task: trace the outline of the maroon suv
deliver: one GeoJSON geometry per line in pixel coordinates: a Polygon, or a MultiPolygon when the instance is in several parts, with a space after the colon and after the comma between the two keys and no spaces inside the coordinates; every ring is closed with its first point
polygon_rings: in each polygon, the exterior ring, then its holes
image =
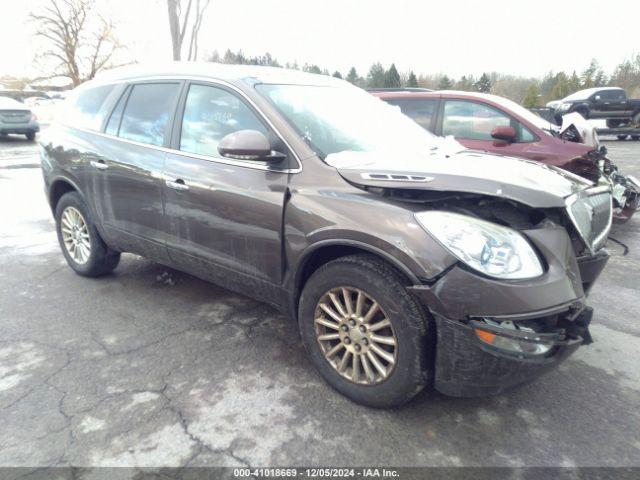
{"type": "Polygon", "coordinates": [[[440,136],[452,136],[466,147],[511,156],[527,158],[562,168],[595,182],[602,180],[610,182],[614,193],[615,219],[619,221],[627,221],[638,208],[640,187],[636,179],[619,174],[615,166],[606,157],[604,151],[594,146],[568,140],[560,135],[559,128],[512,101],[505,98],[487,94],[456,91],[420,91],[410,90],[377,90],[370,93],[394,105],[424,128],[440,136]]]}

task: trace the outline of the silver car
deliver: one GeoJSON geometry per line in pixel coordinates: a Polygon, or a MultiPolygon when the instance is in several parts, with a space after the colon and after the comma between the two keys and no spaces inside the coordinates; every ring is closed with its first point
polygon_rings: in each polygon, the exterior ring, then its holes
{"type": "Polygon", "coordinates": [[[5,97],[0,97],[0,135],[4,137],[9,134],[22,134],[26,136],[28,140],[33,141],[40,128],[36,115],[25,105],[11,98],[5,97]]]}

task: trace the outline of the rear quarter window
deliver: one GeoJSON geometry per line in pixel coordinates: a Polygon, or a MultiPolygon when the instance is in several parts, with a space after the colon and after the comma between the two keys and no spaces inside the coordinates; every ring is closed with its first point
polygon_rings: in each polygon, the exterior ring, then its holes
{"type": "Polygon", "coordinates": [[[116,85],[105,85],[92,88],[80,90],[70,99],[63,118],[63,122],[75,127],[98,131],[101,129],[102,123],[107,112],[103,107],[107,98],[116,85]]]}

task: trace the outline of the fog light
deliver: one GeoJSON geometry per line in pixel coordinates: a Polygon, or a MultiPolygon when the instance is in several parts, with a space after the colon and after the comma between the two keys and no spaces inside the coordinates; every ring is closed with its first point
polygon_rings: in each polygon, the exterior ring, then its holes
{"type": "Polygon", "coordinates": [[[497,334],[476,328],[474,330],[477,337],[480,341],[491,346],[491,347],[517,354],[536,355],[542,355],[547,353],[551,348],[551,344],[524,341],[502,336],[497,334]]]}

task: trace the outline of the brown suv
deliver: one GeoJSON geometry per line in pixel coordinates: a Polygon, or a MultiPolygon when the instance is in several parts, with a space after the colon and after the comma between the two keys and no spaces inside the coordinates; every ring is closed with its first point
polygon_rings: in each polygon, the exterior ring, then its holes
{"type": "Polygon", "coordinates": [[[264,67],[176,64],[163,71],[125,69],[80,86],[68,101],[66,115],[42,138],[42,165],[48,198],[55,216],[61,249],[72,269],[84,276],[99,276],[114,270],[122,252],[133,252],[274,305],[298,323],[303,342],[315,366],[333,387],[357,402],[375,406],[392,406],[408,400],[429,383],[445,394],[464,396],[494,394],[532,379],[562,361],[581,344],[589,342],[590,310],[584,297],[608,259],[603,248],[611,222],[611,195],[607,189],[595,188],[578,177],[533,162],[468,151],[457,142],[434,137],[396,109],[345,82],[330,77],[264,67]]]}

